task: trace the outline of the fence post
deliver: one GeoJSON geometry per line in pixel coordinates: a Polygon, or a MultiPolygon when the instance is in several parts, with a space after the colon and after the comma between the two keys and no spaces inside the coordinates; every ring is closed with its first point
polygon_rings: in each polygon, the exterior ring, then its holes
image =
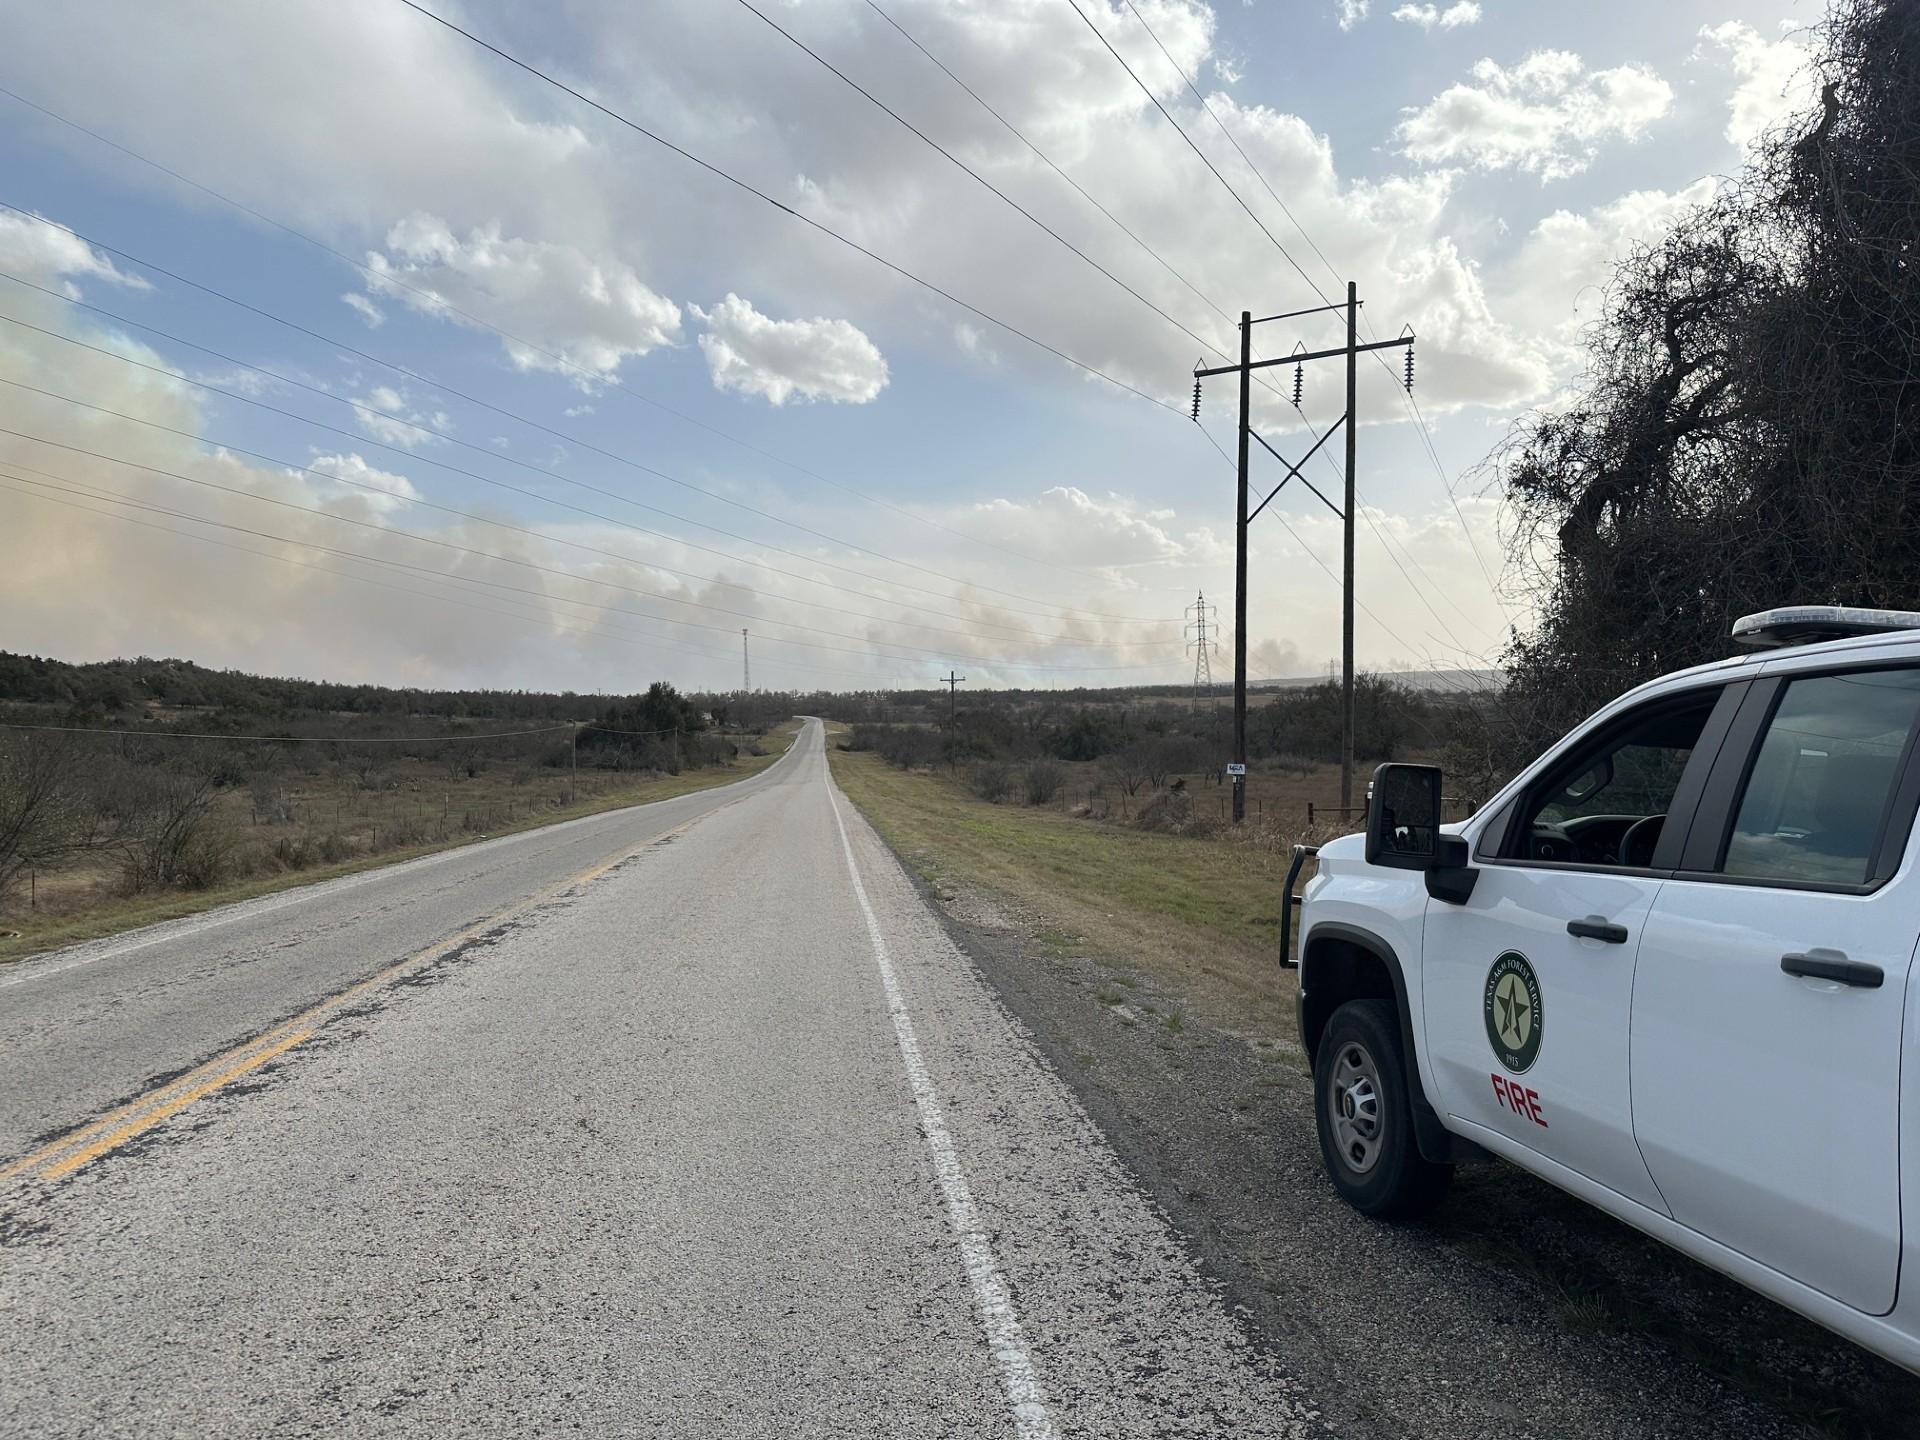
{"type": "Polygon", "coordinates": [[[1314,802],[1309,801],[1307,804],[1307,822],[1310,829],[1315,825],[1315,807],[1314,802]]]}

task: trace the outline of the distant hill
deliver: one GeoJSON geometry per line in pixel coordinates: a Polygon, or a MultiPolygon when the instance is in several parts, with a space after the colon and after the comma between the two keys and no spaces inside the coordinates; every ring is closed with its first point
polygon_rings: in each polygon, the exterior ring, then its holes
{"type": "MultiPolygon", "coordinates": [[[[1408,689],[1425,692],[1473,692],[1496,689],[1504,682],[1503,672],[1496,669],[1460,669],[1440,670],[1376,671],[1380,678],[1408,689]]],[[[1249,680],[1249,688],[1268,689],[1288,689],[1308,687],[1338,681],[1338,675],[1318,675],[1249,680]]]]}
{"type": "Polygon", "coordinates": [[[214,670],[187,660],[143,657],[80,663],[0,651],[0,704],[58,708],[76,715],[131,717],[156,710],[209,710],[265,717],[320,713],[369,716],[559,720],[597,711],[616,698],[502,690],[437,691],[258,676],[230,670],[214,670]]]}

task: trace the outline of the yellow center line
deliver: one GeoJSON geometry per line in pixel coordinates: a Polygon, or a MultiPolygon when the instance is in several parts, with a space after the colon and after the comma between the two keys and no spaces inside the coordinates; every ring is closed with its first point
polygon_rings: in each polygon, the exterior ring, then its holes
{"type": "Polygon", "coordinates": [[[269,1030],[227,1050],[169,1082],[123,1104],[0,1169],[0,1184],[33,1171],[44,1182],[61,1178],[305,1040],[355,997],[439,958],[491,930],[580,887],[591,884],[621,864],[664,840],[683,834],[696,823],[749,797],[741,796],[652,837],[527,898],[506,907],[328,997],[269,1030]]]}
{"type": "Polygon", "coordinates": [[[265,1063],[274,1057],[311,1037],[312,1031],[299,1031],[225,1069],[210,1079],[122,1126],[90,1144],[45,1167],[40,1173],[42,1180],[56,1180],[113,1149],[153,1125],[265,1063]]]}

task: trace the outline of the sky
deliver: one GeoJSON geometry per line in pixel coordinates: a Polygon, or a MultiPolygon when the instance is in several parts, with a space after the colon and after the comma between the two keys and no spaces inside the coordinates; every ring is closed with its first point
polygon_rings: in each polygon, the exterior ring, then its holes
{"type": "MultiPolygon", "coordinates": [[[[1366,669],[1484,668],[1529,621],[1486,457],[1525,415],[1570,394],[1613,262],[1712,193],[1762,130],[1805,102],[1805,33],[1820,11],[1796,0],[1441,0],[573,0],[543,6],[403,0],[89,2],[18,8],[0,81],[0,648],[86,661],[141,653],[272,674],[391,684],[629,691],[661,678],[689,690],[739,687],[744,637],[756,689],[920,688],[956,669],[975,687],[1171,684],[1193,677],[1192,606],[1205,594],[1222,678],[1232,666],[1235,381],[1211,379],[1191,420],[1192,370],[1237,354],[1236,319],[1323,307],[1359,287],[1362,340],[1416,336],[1410,396],[1395,351],[1361,359],[1356,653],[1366,669]]],[[[1339,435],[1289,483],[1250,527],[1247,639],[1254,678],[1324,673],[1340,654],[1339,435]]],[[[1261,371],[1252,411],[1261,439],[1294,461],[1343,414],[1343,365],[1324,361],[1261,371]]],[[[1329,311],[1253,327],[1262,358],[1341,344],[1345,317],[1329,311]]],[[[1288,473],[1256,443],[1255,503],[1288,473]]]]}

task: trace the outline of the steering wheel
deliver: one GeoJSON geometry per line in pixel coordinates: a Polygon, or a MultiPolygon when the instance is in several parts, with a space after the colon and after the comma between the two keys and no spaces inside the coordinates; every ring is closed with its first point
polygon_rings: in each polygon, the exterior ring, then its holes
{"type": "Polygon", "coordinates": [[[1617,862],[1623,866],[1642,867],[1649,865],[1666,817],[1663,813],[1644,817],[1636,821],[1622,834],[1617,851],[1617,862]],[[1644,843],[1644,855],[1636,855],[1636,847],[1644,843]]]}

